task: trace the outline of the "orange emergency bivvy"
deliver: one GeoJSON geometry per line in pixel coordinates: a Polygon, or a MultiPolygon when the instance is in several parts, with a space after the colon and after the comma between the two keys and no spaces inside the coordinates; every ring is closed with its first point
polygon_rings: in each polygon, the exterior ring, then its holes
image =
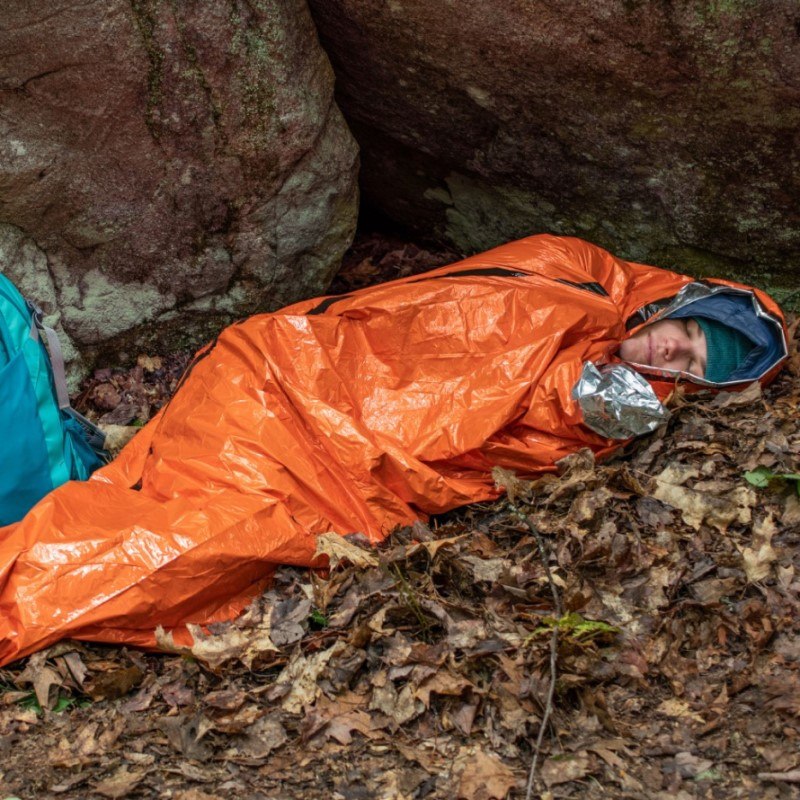
{"type": "MultiPolygon", "coordinates": [[[[336,297],[309,300],[232,325],[200,353],[174,398],[111,463],[84,482],[70,482],[51,492],[18,523],[0,531],[0,663],[6,663],[65,637],[153,647],[156,625],[175,630],[177,642],[187,635],[182,625],[231,618],[264,586],[276,564],[311,565],[318,533],[361,531],[376,543],[396,526],[471,502],[497,497],[490,470],[497,464],[527,476],[553,469],[554,462],[585,445],[600,455],[620,444],[588,429],[572,392],[586,363],[607,364],[643,309],[673,296],[693,281],[687,276],[624,261],[582,240],[542,235],[520,240],[434,271],[336,297]]],[[[764,310],[782,322],[778,307],[764,294],[740,286],[757,297],[764,310]]],[[[663,377],[650,382],[663,399],[675,382],[663,377]]]]}

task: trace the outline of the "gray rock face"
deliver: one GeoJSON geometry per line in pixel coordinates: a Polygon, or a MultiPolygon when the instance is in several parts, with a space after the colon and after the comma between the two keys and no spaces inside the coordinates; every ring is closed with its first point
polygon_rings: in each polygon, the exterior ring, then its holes
{"type": "Polygon", "coordinates": [[[705,273],[759,276],[761,284],[790,279],[800,253],[800,184],[800,11],[795,0],[699,0],[689,3],[619,0],[309,0],[322,40],[337,73],[337,98],[362,148],[362,184],[367,199],[401,222],[471,252],[526,233],[546,231],[583,236],[628,257],[705,273]]]}
{"type": "Polygon", "coordinates": [[[357,149],[332,98],[333,75],[303,0],[97,0],[85,2],[9,0],[0,17],[0,268],[54,312],[69,342],[89,361],[103,349],[196,343],[231,318],[280,305],[326,288],[352,235],[357,211],[357,149]]]}

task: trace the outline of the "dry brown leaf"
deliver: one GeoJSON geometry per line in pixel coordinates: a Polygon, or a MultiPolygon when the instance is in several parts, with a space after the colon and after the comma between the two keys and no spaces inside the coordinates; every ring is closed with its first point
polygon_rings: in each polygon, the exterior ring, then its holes
{"type": "Polygon", "coordinates": [[[153,372],[162,368],[162,359],[158,356],[149,356],[141,353],[137,358],[137,365],[141,367],[146,372],[153,372]]]}
{"type": "Polygon", "coordinates": [[[63,654],[56,659],[56,663],[59,671],[65,678],[65,685],[70,685],[76,689],[82,689],[87,673],[87,669],[79,653],[74,651],[63,654]]]}
{"type": "Polygon", "coordinates": [[[276,713],[268,716],[263,716],[247,728],[245,741],[238,747],[241,754],[247,757],[259,759],[265,758],[286,743],[288,736],[276,713]]]}
{"type": "Polygon", "coordinates": [[[753,546],[741,549],[745,572],[749,582],[754,583],[762,580],[770,574],[771,568],[777,557],[771,543],[777,529],[770,514],[753,526],[753,546]]]}
{"type": "Polygon", "coordinates": [[[303,625],[307,622],[312,606],[310,599],[293,597],[286,600],[277,602],[269,611],[268,631],[271,642],[278,647],[288,645],[300,640],[305,633],[307,625],[303,625]]]}
{"type": "Polygon", "coordinates": [[[189,788],[191,789],[177,790],[172,796],[173,800],[226,800],[220,795],[206,792],[196,788],[189,788]]]}
{"type": "Polygon", "coordinates": [[[424,548],[432,560],[438,551],[443,547],[451,545],[466,538],[465,534],[452,537],[433,540],[414,543],[407,551],[407,556],[410,556],[424,548]]]}
{"type": "Polygon", "coordinates": [[[313,704],[320,692],[317,681],[331,659],[346,649],[347,645],[344,641],[338,640],[329,648],[305,657],[298,649],[278,677],[276,682],[277,686],[282,684],[290,686],[289,692],[282,701],[282,708],[290,713],[300,713],[304,708],[313,704]]]}
{"type": "Polygon", "coordinates": [[[466,800],[503,800],[517,782],[512,769],[492,753],[488,753],[479,748],[462,748],[457,758],[458,763],[462,761],[465,765],[460,777],[456,798],[466,800]]]}
{"type": "Polygon", "coordinates": [[[51,765],[62,767],[73,767],[90,762],[97,751],[99,746],[97,735],[99,723],[95,722],[89,722],[82,727],[68,739],[64,737],[59,740],[57,746],[48,753],[48,760],[51,765]]]}
{"type": "Polygon", "coordinates": [[[423,702],[426,709],[430,707],[430,695],[434,694],[456,696],[461,696],[466,689],[475,688],[470,681],[460,676],[455,675],[445,669],[441,669],[429,679],[423,682],[413,695],[423,702]]]}
{"type": "Polygon", "coordinates": [[[691,476],[690,472],[678,472],[675,467],[667,467],[656,479],[656,489],[653,495],[656,499],[680,510],[684,521],[696,530],[705,522],[723,533],[733,521],[746,525],[751,519],[751,509],[756,500],[755,494],[749,487],[739,486],[723,495],[719,496],[685,487],[681,484],[691,476]]]}
{"type": "Polygon", "coordinates": [[[71,651],[74,648],[65,643],[61,643],[55,647],[36,653],[30,657],[24,669],[14,681],[18,686],[32,685],[38,702],[42,708],[51,709],[55,704],[58,698],[58,688],[64,684],[64,676],[47,663],[48,659],[57,657],[71,651]]]}
{"type": "Polygon", "coordinates": [[[504,558],[492,558],[486,559],[475,556],[464,556],[461,560],[470,565],[474,580],[492,583],[496,582],[508,567],[508,561],[504,558]]]}
{"type": "Polygon", "coordinates": [[[201,740],[202,736],[209,730],[207,722],[197,716],[184,715],[175,717],[163,717],[158,720],[158,726],[166,734],[170,744],[176,751],[182,753],[186,758],[200,760],[208,758],[211,749],[201,740]]]}
{"type": "Polygon", "coordinates": [[[84,688],[87,694],[95,701],[106,699],[116,699],[124,696],[132,689],[140,684],[143,678],[143,673],[139,667],[132,665],[127,667],[104,672],[94,673],[84,688]]]}
{"type": "Polygon", "coordinates": [[[239,709],[244,703],[247,698],[247,694],[243,691],[239,690],[217,690],[209,693],[203,698],[205,706],[218,710],[229,712],[239,709]]]}
{"type": "Polygon", "coordinates": [[[58,698],[58,689],[63,683],[63,679],[55,670],[48,666],[42,666],[33,681],[33,686],[38,702],[42,708],[50,709],[53,708],[58,698]]]}
{"type": "Polygon", "coordinates": [[[118,454],[131,439],[141,430],[141,426],[119,425],[107,423],[99,426],[105,435],[105,449],[114,457],[118,454]]]}
{"type": "Polygon", "coordinates": [[[469,736],[472,731],[478,707],[477,701],[473,703],[463,703],[453,711],[449,712],[449,718],[453,725],[465,736],[469,736]]]}
{"type": "Polygon", "coordinates": [[[763,398],[761,386],[758,382],[754,382],[742,391],[734,392],[721,392],[710,402],[710,407],[716,409],[723,409],[740,407],[751,408],[756,404],[761,404],[763,398]]]}
{"type": "Polygon", "coordinates": [[[492,470],[492,477],[496,487],[504,491],[512,504],[516,502],[518,498],[526,496],[530,490],[530,482],[520,480],[514,472],[500,467],[494,467],[492,470]]]}
{"type": "Polygon", "coordinates": [[[684,778],[693,778],[701,773],[705,772],[714,766],[714,762],[710,760],[701,758],[687,751],[683,751],[676,754],[674,758],[674,762],[677,772],[684,778]]]}
{"type": "Polygon", "coordinates": [[[315,557],[328,556],[331,569],[335,569],[341,561],[346,561],[358,568],[366,568],[378,566],[378,559],[372,553],[348,541],[337,533],[324,533],[317,537],[315,557]]]}
{"type": "Polygon", "coordinates": [[[552,786],[584,778],[590,771],[590,758],[584,750],[577,753],[553,756],[544,761],[541,768],[541,776],[548,789],[552,786]]]}
{"type": "Polygon", "coordinates": [[[352,740],[352,732],[356,731],[369,738],[374,735],[371,725],[371,718],[369,714],[360,710],[350,710],[343,713],[333,716],[328,723],[324,733],[329,737],[344,745],[350,744],[352,740]]]}
{"type": "Polygon", "coordinates": [[[388,681],[382,686],[378,686],[374,688],[369,708],[379,710],[395,721],[398,725],[402,725],[418,716],[425,708],[422,702],[415,699],[413,686],[406,684],[398,692],[392,681],[388,681]]]}
{"type": "Polygon", "coordinates": [[[132,791],[145,776],[144,772],[130,772],[126,766],[122,766],[110,777],[95,785],[94,790],[97,793],[114,800],[118,798],[124,798],[130,795],[132,791]]]}
{"type": "Polygon", "coordinates": [[[187,628],[193,639],[193,644],[189,647],[176,646],[172,633],[165,631],[160,625],[156,629],[155,636],[158,646],[165,650],[182,654],[190,654],[204,662],[213,669],[238,656],[243,652],[247,644],[247,637],[242,631],[231,625],[223,633],[211,634],[205,633],[200,625],[188,624],[187,628]]]}
{"type": "Polygon", "coordinates": [[[772,772],[786,772],[798,767],[800,767],[800,755],[794,747],[779,745],[756,746],[757,751],[767,762],[772,772]]]}
{"type": "Polygon", "coordinates": [[[702,723],[706,722],[701,715],[693,711],[686,702],[676,698],[671,698],[663,701],[656,709],[656,713],[675,718],[682,718],[702,723]]]}
{"type": "Polygon", "coordinates": [[[783,524],[787,526],[800,523],[800,496],[795,492],[793,492],[786,497],[782,518],[783,524]]]}
{"type": "Polygon", "coordinates": [[[240,659],[246,666],[251,667],[254,660],[265,653],[277,651],[269,636],[268,629],[269,619],[256,628],[242,629],[232,624],[226,626],[223,631],[210,634],[205,632],[201,626],[187,623],[186,628],[193,638],[193,644],[188,647],[176,645],[172,633],[163,629],[160,625],[156,627],[155,636],[157,645],[164,650],[184,655],[191,655],[204,662],[212,669],[217,669],[232,659],[240,659]]]}
{"type": "Polygon", "coordinates": [[[214,730],[223,732],[229,734],[239,734],[250,728],[260,717],[264,716],[265,710],[254,704],[239,709],[228,714],[217,715],[210,719],[206,720],[207,724],[214,730]]]}
{"type": "Polygon", "coordinates": [[[411,745],[407,745],[400,741],[394,741],[394,748],[409,761],[417,762],[425,771],[432,775],[439,775],[443,770],[446,759],[438,750],[438,741],[429,743],[430,747],[426,747],[424,742],[411,745]]]}

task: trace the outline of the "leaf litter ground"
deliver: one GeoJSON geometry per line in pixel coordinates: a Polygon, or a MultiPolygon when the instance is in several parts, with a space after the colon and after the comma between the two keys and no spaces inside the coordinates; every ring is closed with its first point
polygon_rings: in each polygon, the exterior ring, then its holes
{"type": "MultiPolygon", "coordinates": [[[[772,388],[710,398],[675,397],[670,425],[602,465],[580,452],[561,463],[559,473],[528,483],[500,474],[511,496],[397,531],[376,551],[354,537],[324,536],[319,545],[332,561],[327,574],[281,567],[270,589],[236,621],[196,632],[192,651],[159,654],[66,642],[0,671],[0,791],[3,797],[275,798],[331,798],[342,800],[441,798],[522,798],[550,687],[551,637],[557,627],[556,685],[531,796],[546,798],[797,798],[800,781],[800,500],[796,478],[800,464],[800,365],[794,321],[792,362],[772,388]],[[564,614],[556,618],[550,580],[558,593],[564,614]],[[543,563],[536,536],[548,543],[543,563]]],[[[185,355],[140,356],[134,368],[98,370],[84,386],[78,404],[122,440],[167,400],[189,358],[185,355]]],[[[333,289],[344,291],[451,261],[453,253],[432,252],[378,235],[360,237],[333,289]]],[[[165,649],[173,645],[168,633],[158,632],[165,649]]]]}

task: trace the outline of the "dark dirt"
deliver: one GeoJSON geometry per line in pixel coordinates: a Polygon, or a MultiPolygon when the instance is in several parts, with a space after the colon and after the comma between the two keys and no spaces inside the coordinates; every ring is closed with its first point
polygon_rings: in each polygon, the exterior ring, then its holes
{"type": "MultiPolygon", "coordinates": [[[[582,452],[562,462],[560,474],[524,484],[499,474],[514,499],[465,509],[395,532],[377,551],[362,547],[357,536],[326,541],[334,567],[325,575],[283,567],[268,592],[237,621],[198,633],[191,653],[157,654],[67,642],[0,671],[1,797],[212,798],[334,798],[342,800],[524,797],[534,744],[547,703],[553,627],[558,627],[555,693],[532,796],[546,798],[720,798],[797,798],[800,785],[800,418],[800,362],[795,341],[792,362],[771,388],[709,398],[675,396],[670,425],[601,465],[582,452]],[[566,613],[555,620],[548,571],[566,613]],[[548,544],[543,560],[534,533],[548,544]]],[[[114,425],[145,421],[171,395],[189,355],[141,357],[134,370],[100,370],[86,384],[79,399],[83,410],[114,425]]],[[[443,263],[454,258],[376,236],[361,239],[332,291],[341,292],[443,263]]]]}

